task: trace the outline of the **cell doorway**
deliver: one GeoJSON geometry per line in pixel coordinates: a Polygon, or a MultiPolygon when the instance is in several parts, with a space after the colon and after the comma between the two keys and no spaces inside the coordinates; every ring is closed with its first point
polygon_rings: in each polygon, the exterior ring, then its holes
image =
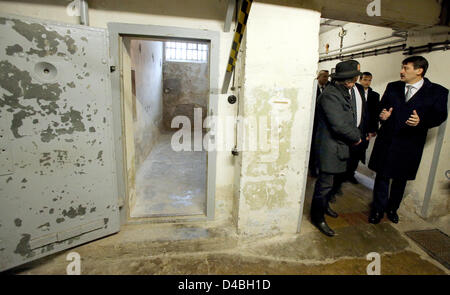
{"type": "Polygon", "coordinates": [[[208,195],[207,191],[208,153],[203,145],[199,148],[194,146],[194,138],[197,131],[203,139],[208,130],[203,127],[203,121],[208,113],[210,92],[210,43],[206,40],[199,40],[164,38],[146,38],[130,36],[122,36],[122,47],[123,107],[124,126],[128,205],[129,218],[189,216],[206,216],[208,195]],[[191,148],[185,148],[187,143],[191,148]]]}

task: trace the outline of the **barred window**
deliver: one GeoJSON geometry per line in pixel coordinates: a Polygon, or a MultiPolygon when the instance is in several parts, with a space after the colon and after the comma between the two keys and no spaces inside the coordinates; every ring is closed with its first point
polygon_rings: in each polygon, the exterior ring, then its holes
{"type": "Polygon", "coordinates": [[[169,61],[192,62],[198,62],[203,63],[207,62],[208,54],[208,45],[204,43],[172,42],[165,42],[165,60],[169,61]]]}

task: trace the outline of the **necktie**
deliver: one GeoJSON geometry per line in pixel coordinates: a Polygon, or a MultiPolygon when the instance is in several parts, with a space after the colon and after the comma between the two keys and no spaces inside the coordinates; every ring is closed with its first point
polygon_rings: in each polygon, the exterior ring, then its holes
{"type": "Polygon", "coordinates": [[[405,95],[405,102],[408,102],[409,100],[412,96],[412,89],[415,88],[411,85],[406,85],[407,91],[405,95]]]}
{"type": "Polygon", "coordinates": [[[357,116],[357,112],[356,107],[357,109],[356,102],[356,97],[355,93],[354,88],[351,88],[351,103],[352,107],[353,115],[356,120],[357,116]]]}

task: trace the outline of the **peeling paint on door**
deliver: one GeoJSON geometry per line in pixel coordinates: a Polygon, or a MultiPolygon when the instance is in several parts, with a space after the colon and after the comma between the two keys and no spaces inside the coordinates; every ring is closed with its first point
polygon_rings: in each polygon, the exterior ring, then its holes
{"type": "Polygon", "coordinates": [[[113,122],[109,65],[101,61],[109,60],[106,33],[105,29],[48,23],[41,21],[0,16],[0,110],[1,142],[10,155],[8,160],[14,169],[0,176],[2,198],[0,198],[0,238],[2,242],[0,254],[0,271],[16,266],[21,264],[118,231],[119,227],[118,211],[115,206],[107,207],[118,202],[114,155],[114,145],[112,126],[103,122],[113,122]],[[106,225],[88,234],[77,230],[87,228],[91,223],[99,220],[106,225]]]}

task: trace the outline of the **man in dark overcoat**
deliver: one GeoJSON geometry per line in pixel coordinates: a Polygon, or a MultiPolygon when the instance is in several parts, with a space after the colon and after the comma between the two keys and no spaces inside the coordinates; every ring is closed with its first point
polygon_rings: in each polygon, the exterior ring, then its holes
{"type": "Polygon", "coordinates": [[[377,224],[383,218],[385,211],[392,222],[398,223],[399,219],[397,212],[403,197],[407,181],[415,179],[421,159],[427,135],[428,129],[438,126],[446,120],[448,115],[447,104],[449,91],[441,85],[433,83],[424,77],[428,67],[428,63],[426,59],[420,56],[413,56],[405,59],[400,73],[401,81],[392,82],[388,84],[380,103],[380,119],[381,125],[374,146],[369,163],[369,168],[376,172],[372,206],[369,218],[370,223],[377,224]],[[389,185],[392,178],[392,183],[389,194],[389,185]]]}
{"type": "MultiPolygon", "coordinates": [[[[366,160],[366,150],[369,144],[369,112],[366,100],[364,87],[356,82],[353,87],[353,91],[355,94],[355,100],[351,100],[352,107],[356,109],[357,115],[356,125],[360,131],[362,142],[356,146],[350,146],[350,155],[347,164],[347,168],[345,172],[335,176],[333,187],[328,198],[330,202],[335,202],[335,194],[342,194],[341,188],[344,181],[349,181],[355,184],[358,183],[354,176],[360,160],[364,164],[366,160]]],[[[352,61],[359,66],[359,63],[355,60],[352,61]]]]}
{"type": "Polygon", "coordinates": [[[333,185],[333,179],[335,175],[346,171],[350,145],[356,145],[361,143],[360,132],[356,126],[356,110],[352,107],[351,96],[355,95],[351,91],[360,73],[356,63],[352,61],[339,62],[336,66],[336,73],[332,75],[334,82],[328,85],[319,97],[317,104],[317,132],[314,140],[316,157],[318,161],[319,173],[315,186],[311,209],[311,221],[321,232],[329,236],[334,236],[334,231],[328,226],[323,215],[327,214],[333,217],[337,217],[337,215],[330,207],[328,201],[328,197],[333,185]]]}

